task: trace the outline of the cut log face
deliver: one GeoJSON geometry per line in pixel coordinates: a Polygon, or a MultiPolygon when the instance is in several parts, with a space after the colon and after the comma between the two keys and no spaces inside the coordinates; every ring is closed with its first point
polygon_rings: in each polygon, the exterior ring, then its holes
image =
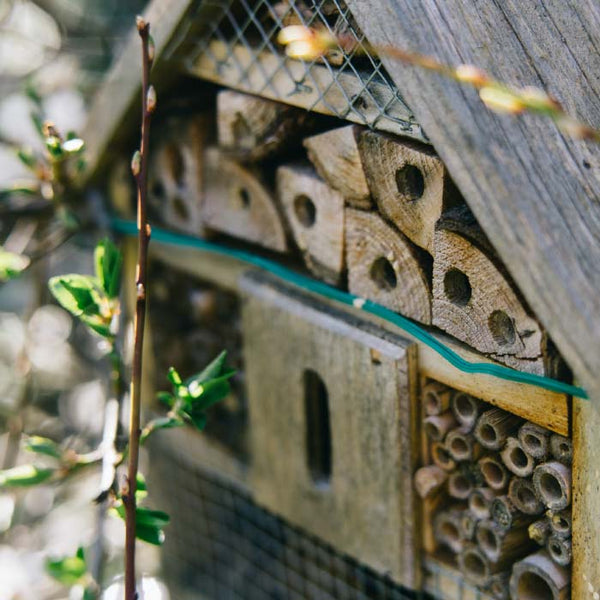
{"type": "Polygon", "coordinates": [[[330,186],[340,192],[348,205],[358,208],[367,209],[371,208],[372,202],[358,149],[357,140],[362,128],[355,125],[349,125],[304,139],[304,145],[308,152],[308,156],[319,174],[330,186]]]}
{"type": "Polygon", "coordinates": [[[283,221],[278,211],[273,197],[267,188],[256,175],[227,157],[215,148],[209,148],[205,155],[205,189],[202,210],[203,220],[208,227],[265,247],[282,252],[287,249],[287,245],[283,221]]]}
{"type": "Polygon", "coordinates": [[[435,231],[435,251],[433,271],[433,324],[482,352],[500,357],[508,355],[524,359],[534,359],[541,356],[542,331],[538,323],[529,315],[506,279],[488,256],[466,238],[456,233],[448,231],[435,231]]]}
{"type": "MultiPolygon", "coordinates": [[[[427,149],[397,141],[393,137],[373,132],[367,131],[360,135],[358,145],[368,185],[381,213],[391,221],[414,243],[432,253],[434,252],[434,227],[443,210],[446,190],[450,188],[446,171],[442,162],[427,149]]],[[[449,191],[448,198],[454,193],[449,191]]]]}
{"type": "Polygon", "coordinates": [[[159,143],[152,149],[149,170],[150,175],[149,188],[149,210],[155,212],[166,225],[193,235],[202,235],[202,219],[200,207],[201,202],[203,173],[203,155],[209,128],[209,117],[204,115],[188,120],[173,119],[167,122],[159,143]]]}
{"type": "Polygon", "coordinates": [[[340,282],[344,265],[344,200],[341,194],[323,181],[312,167],[305,165],[281,166],[277,171],[277,185],[278,195],[297,244],[303,254],[306,265],[315,275],[330,283],[336,284],[340,282]]]}
{"type": "Polygon", "coordinates": [[[346,256],[348,268],[348,285],[351,293],[374,301],[417,321],[427,324],[431,324],[430,289],[423,258],[407,239],[384,221],[379,215],[347,208],[346,213],[346,256]]]}
{"type": "Polygon", "coordinates": [[[288,105],[230,90],[223,90],[217,96],[217,124],[219,145],[223,150],[245,160],[254,161],[264,159],[289,148],[295,144],[299,145],[302,133],[306,134],[306,130],[316,118],[306,111],[300,111],[288,105]]]}

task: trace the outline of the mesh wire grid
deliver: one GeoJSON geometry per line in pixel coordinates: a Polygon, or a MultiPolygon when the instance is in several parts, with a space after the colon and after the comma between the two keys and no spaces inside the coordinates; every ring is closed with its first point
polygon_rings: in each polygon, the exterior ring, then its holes
{"type": "Polygon", "coordinates": [[[168,57],[177,61],[189,73],[224,85],[365,125],[427,141],[426,136],[377,56],[370,50],[364,35],[355,22],[345,3],[340,0],[285,0],[277,2],[270,0],[205,0],[196,3],[167,52],[168,57]],[[280,28],[292,24],[300,24],[342,35],[351,42],[323,59],[308,62],[287,58],[276,40],[280,28]]]}
{"type": "Polygon", "coordinates": [[[205,468],[176,451],[155,447],[151,484],[155,501],[171,514],[172,520],[168,531],[163,554],[164,572],[174,600],[185,598],[205,598],[229,600],[365,600],[370,599],[393,600],[410,600],[432,598],[398,586],[387,577],[374,571],[256,505],[244,488],[205,468]]]}

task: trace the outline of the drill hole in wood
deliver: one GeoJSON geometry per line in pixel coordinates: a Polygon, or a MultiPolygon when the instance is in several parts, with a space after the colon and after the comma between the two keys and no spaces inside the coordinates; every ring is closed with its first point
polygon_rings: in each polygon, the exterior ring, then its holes
{"type": "Polygon", "coordinates": [[[468,276],[463,272],[458,269],[449,269],[444,276],[444,292],[448,300],[452,303],[458,306],[466,306],[471,299],[472,291],[471,285],[468,276]]]}
{"type": "Polygon", "coordinates": [[[314,483],[320,485],[328,484],[332,470],[332,449],[328,393],[325,384],[319,375],[314,371],[309,369],[304,372],[304,387],[306,430],[307,464],[314,483]]]}
{"type": "Polygon", "coordinates": [[[425,183],[423,175],[420,169],[413,165],[407,164],[397,170],[395,176],[396,183],[399,193],[410,201],[414,202],[420,199],[423,195],[425,188],[425,183]]]}
{"type": "Polygon", "coordinates": [[[509,346],[515,343],[516,337],[516,333],[513,321],[504,311],[496,310],[490,316],[488,320],[488,326],[491,334],[496,343],[500,346],[509,346]]]}
{"type": "Polygon", "coordinates": [[[167,167],[169,174],[178,186],[182,186],[184,184],[185,176],[185,164],[183,156],[180,149],[174,142],[165,146],[165,154],[167,167]]]}
{"type": "Polygon", "coordinates": [[[296,197],[294,201],[294,211],[297,219],[304,227],[309,228],[315,224],[316,218],[316,207],[313,201],[308,196],[301,194],[296,197]]]}
{"type": "Polygon", "coordinates": [[[238,197],[240,204],[240,206],[244,209],[249,209],[251,202],[251,198],[249,193],[247,189],[245,188],[240,188],[238,191],[238,197]]]}
{"type": "Polygon", "coordinates": [[[540,490],[544,497],[545,503],[560,501],[563,496],[563,491],[559,482],[555,476],[549,473],[543,473],[540,478],[540,490]]]}
{"type": "Polygon", "coordinates": [[[390,291],[396,288],[397,284],[397,276],[391,263],[386,257],[378,257],[373,263],[370,270],[370,276],[372,280],[381,290],[390,291]]]}

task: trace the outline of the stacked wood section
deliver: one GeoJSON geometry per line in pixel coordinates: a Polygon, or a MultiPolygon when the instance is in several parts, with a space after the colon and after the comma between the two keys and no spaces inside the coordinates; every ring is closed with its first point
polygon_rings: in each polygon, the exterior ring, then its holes
{"type": "MultiPolygon", "coordinates": [[[[571,535],[571,470],[568,454],[570,440],[511,413],[429,379],[425,379],[421,394],[423,466],[414,475],[415,490],[422,499],[425,522],[423,546],[427,555],[458,570],[464,579],[492,598],[517,600],[568,599],[570,592],[571,535]],[[556,439],[553,452],[549,441],[556,439]]],[[[443,598],[454,599],[452,595],[442,594],[443,598]]]]}

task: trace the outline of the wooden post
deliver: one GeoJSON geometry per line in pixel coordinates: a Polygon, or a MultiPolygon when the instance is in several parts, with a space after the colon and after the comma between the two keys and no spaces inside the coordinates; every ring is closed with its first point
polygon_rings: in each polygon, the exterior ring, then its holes
{"type": "Polygon", "coordinates": [[[358,149],[357,138],[363,129],[355,125],[347,125],[312,137],[306,138],[304,142],[309,158],[322,178],[333,188],[340,192],[349,206],[362,209],[368,209],[373,206],[358,149]]]}
{"type": "Polygon", "coordinates": [[[265,247],[282,252],[288,248],[283,223],[271,192],[254,172],[236,163],[217,149],[211,148],[205,152],[205,189],[202,210],[203,220],[208,227],[265,247]]]}
{"type": "Polygon", "coordinates": [[[366,131],[360,135],[358,145],[368,185],[381,213],[393,223],[413,242],[433,254],[434,250],[433,236],[435,224],[442,213],[444,206],[456,200],[459,195],[452,184],[441,160],[434,155],[429,148],[401,141],[394,137],[370,131],[366,131]]]}
{"type": "Polygon", "coordinates": [[[337,284],[341,280],[344,264],[344,200],[341,194],[329,186],[321,179],[313,168],[307,165],[288,165],[277,168],[277,185],[278,195],[291,228],[296,244],[302,252],[307,266],[314,274],[330,283],[337,284]]]}
{"type": "Polygon", "coordinates": [[[426,324],[431,323],[430,300],[430,288],[426,257],[401,234],[390,226],[378,214],[351,209],[346,209],[346,253],[348,268],[348,285],[351,293],[377,302],[408,317],[426,324]]]}

